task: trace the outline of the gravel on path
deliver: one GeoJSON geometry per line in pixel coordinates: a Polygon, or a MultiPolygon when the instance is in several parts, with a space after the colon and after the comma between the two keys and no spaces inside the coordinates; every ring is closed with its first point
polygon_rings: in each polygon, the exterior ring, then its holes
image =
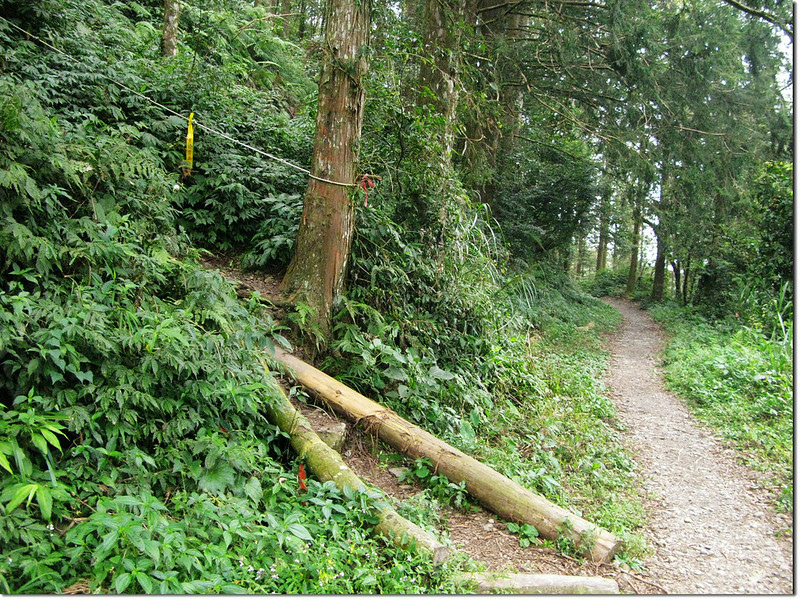
{"type": "Polygon", "coordinates": [[[622,328],[611,345],[612,358],[608,383],[622,424],[643,473],[645,489],[652,498],[650,523],[645,533],[657,550],[645,563],[648,574],[672,594],[793,594],[793,551],[791,539],[779,538],[777,534],[787,526],[772,509],[766,494],[757,485],[758,476],[737,461],[735,452],[726,448],[712,432],[694,419],[680,399],[665,390],[663,378],[658,366],[663,345],[662,331],[648,314],[631,302],[615,298],[604,298],[606,302],[619,310],[623,318],[622,328]]]}

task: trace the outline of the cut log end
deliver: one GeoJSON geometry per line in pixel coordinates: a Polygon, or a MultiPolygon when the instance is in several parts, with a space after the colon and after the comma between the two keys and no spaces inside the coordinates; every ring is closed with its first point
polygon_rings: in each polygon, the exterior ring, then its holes
{"type": "Polygon", "coordinates": [[[591,558],[594,563],[610,563],[615,555],[621,550],[624,542],[606,531],[602,531],[596,539],[591,551],[591,558]]]}

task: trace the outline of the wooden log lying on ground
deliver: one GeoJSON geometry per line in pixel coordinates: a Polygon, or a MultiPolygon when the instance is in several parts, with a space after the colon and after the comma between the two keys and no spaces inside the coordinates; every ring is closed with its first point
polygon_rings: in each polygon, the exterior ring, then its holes
{"type": "Polygon", "coordinates": [[[562,536],[572,539],[577,549],[595,562],[608,562],[621,547],[622,542],[610,533],[540,496],[398,416],[395,412],[381,406],[285,351],[276,348],[274,359],[287,367],[295,380],[316,394],[335,410],[363,426],[400,451],[413,458],[429,457],[438,472],[457,484],[464,482],[468,492],[484,506],[507,520],[534,525],[543,538],[556,539],[562,536]]]}
{"type": "Polygon", "coordinates": [[[479,594],[496,593],[527,594],[567,594],[571,595],[580,594],[619,594],[619,586],[615,580],[601,577],[571,576],[544,574],[531,574],[527,573],[509,574],[485,572],[466,574],[459,578],[464,581],[477,583],[475,592],[479,594]]]}
{"type": "MultiPolygon", "coordinates": [[[[362,480],[345,464],[340,455],[321,440],[308,421],[289,401],[279,387],[280,399],[267,404],[266,411],[269,420],[290,436],[292,446],[318,479],[325,481],[332,480],[342,491],[346,485],[355,491],[366,486],[362,480]]],[[[396,545],[407,549],[414,543],[418,551],[431,555],[434,564],[441,563],[451,556],[452,551],[423,529],[399,515],[393,508],[387,506],[376,509],[376,514],[380,520],[373,530],[386,538],[396,545]]]]}

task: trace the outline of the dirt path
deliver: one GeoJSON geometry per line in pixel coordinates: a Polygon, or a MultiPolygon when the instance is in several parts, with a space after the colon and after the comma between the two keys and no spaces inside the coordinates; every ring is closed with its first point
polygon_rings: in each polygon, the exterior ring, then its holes
{"type": "Polygon", "coordinates": [[[627,428],[627,434],[643,473],[645,488],[652,497],[651,522],[646,532],[657,551],[645,564],[649,574],[671,594],[772,594],[793,592],[793,559],[791,541],[775,538],[781,523],[770,507],[766,496],[756,488],[756,475],[736,462],[734,452],[725,449],[715,436],[692,418],[681,401],[664,389],[662,377],[656,366],[663,343],[660,330],[648,315],[631,302],[606,298],[623,316],[622,330],[612,345],[611,373],[608,381],[621,423],[627,428]]]}

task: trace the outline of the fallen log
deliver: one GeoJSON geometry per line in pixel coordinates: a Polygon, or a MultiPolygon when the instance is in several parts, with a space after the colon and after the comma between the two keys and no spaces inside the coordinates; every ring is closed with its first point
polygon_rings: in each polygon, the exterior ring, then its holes
{"type": "MultiPolygon", "coordinates": [[[[322,481],[333,481],[341,491],[347,486],[354,491],[366,489],[366,485],[343,461],[340,454],[325,444],[312,428],[309,422],[290,402],[279,386],[280,399],[269,403],[265,409],[268,419],[283,431],[289,434],[292,446],[314,475],[322,481]]],[[[441,563],[451,556],[452,550],[438,541],[425,530],[404,518],[389,506],[375,508],[375,513],[379,520],[373,530],[396,545],[406,549],[414,546],[416,550],[430,555],[434,564],[441,563]]]]}
{"type": "Polygon", "coordinates": [[[460,581],[476,584],[475,593],[482,594],[494,593],[527,594],[567,594],[571,595],[582,594],[619,594],[619,586],[615,580],[608,578],[598,577],[519,573],[506,574],[486,572],[466,574],[459,577],[460,581]]]}
{"type": "Polygon", "coordinates": [[[403,453],[413,458],[429,457],[438,472],[457,484],[464,482],[468,492],[485,507],[509,521],[533,524],[542,537],[553,540],[563,536],[571,539],[579,552],[598,563],[610,561],[623,543],[615,536],[529,490],[400,417],[394,412],[376,403],[285,351],[276,348],[274,356],[278,362],[288,367],[291,376],[322,399],[337,412],[360,424],[403,453]]]}

